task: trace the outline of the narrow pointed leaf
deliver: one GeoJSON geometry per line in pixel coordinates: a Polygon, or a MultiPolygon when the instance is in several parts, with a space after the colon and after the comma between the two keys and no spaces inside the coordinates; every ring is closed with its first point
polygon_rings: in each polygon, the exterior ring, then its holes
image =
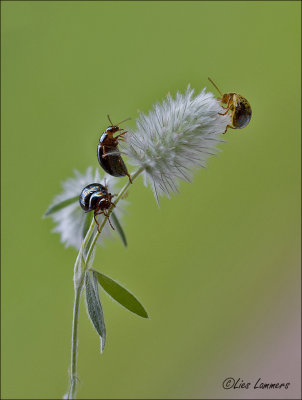
{"type": "Polygon", "coordinates": [[[116,229],[125,247],[127,247],[127,240],[125,234],[121,225],[119,221],[114,212],[112,212],[111,216],[114,226],[116,229]]]}
{"type": "Polygon", "coordinates": [[[93,216],[93,212],[88,212],[85,214],[85,218],[82,234],[82,238],[84,239],[87,233],[91,223],[93,216]]]}
{"type": "Polygon", "coordinates": [[[64,200],[63,201],[53,205],[48,208],[44,215],[44,217],[48,216],[56,212],[73,203],[79,200],[79,196],[75,196],[75,197],[64,200]]]}
{"type": "Polygon", "coordinates": [[[133,294],[123,287],[118,283],[109,277],[94,270],[94,273],[97,278],[99,283],[106,292],[116,301],[121,305],[130,311],[144,318],[148,318],[148,314],[143,306],[137,299],[133,294]]]}
{"type": "Polygon", "coordinates": [[[99,298],[98,287],[96,277],[93,276],[93,280],[91,280],[89,272],[86,272],[85,281],[86,300],[87,310],[91,321],[93,325],[100,337],[101,345],[101,353],[103,352],[105,344],[106,338],[106,331],[103,313],[101,303],[99,298]]]}

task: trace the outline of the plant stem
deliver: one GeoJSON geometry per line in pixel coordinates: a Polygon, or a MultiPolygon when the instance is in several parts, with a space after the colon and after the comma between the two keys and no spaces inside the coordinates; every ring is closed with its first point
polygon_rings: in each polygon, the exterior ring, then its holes
{"type": "Polygon", "coordinates": [[[70,387],[67,396],[68,399],[75,399],[76,395],[77,377],[77,352],[78,330],[79,308],[81,295],[84,283],[85,273],[85,264],[83,267],[83,252],[88,243],[93,231],[94,223],[93,219],[87,233],[83,241],[76,260],[74,268],[74,278],[73,276],[74,284],[74,306],[73,311],[72,334],[71,356],[70,379],[70,387]]]}
{"type": "MultiPolygon", "coordinates": [[[[70,380],[70,386],[67,399],[76,399],[77,375],[77,352],[78,330],[79,309],[81,294],[83,289],[86,271],[95,245],[99,236],[113,209],[112,205],[108,212],[94,238],[91,244],[85,261],[83,256],[84,250],[87,246],[92,235],[95,222],[93,218],[88,231],[83,241],[76,260],[74,268],[74,288],[75,292],[73,313],[72,334],[71,359],[70,380]]],[[[116,205],[126,192],[131,184],[129,180],[118,195],[114,203],[116,205]]],[[[140,175],[144,168],[140,168],[131,176],[132,182],[140,175]]]]}
{"type": "MultiPolygon", "coordinates": [[[[88,265],[93,249],[100,234],[114,208],[112,205],[108,211],[107,215],[100,226],[99,231],[97,231],[87,254],[86,261],[86,265],[88,265]]],[[[116,205],[126,192],[131,185],[130,181],[128,181],[123,188],[122,188],[115,201],[114,200],[115,205],[116,205]]],[[[143,169],[144,168],[139,168],[131,177],[132,182],[142,173],[143,169]]]]}
{"type": "MultiPolygon", "coordinates": [[[[70,388],[68,396],[69,399],[74,399],[76,395],[77,375],[77,351],[78,329],[78,325],[79,309],[81,293],[83,288],[83,283],[75,288],[75,296],[74,301],[73,318],[72,337],[71,360],[70,383],[70,388]]],[[[84,283],[84,273],[82,274],[83,278],[82,280],[84,283]]]]}

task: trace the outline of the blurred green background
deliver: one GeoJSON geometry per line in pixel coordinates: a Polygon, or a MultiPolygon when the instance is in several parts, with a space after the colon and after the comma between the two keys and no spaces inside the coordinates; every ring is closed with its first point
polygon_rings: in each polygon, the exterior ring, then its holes
{"type": "Polygon", "coordinates": [[[140,179],[130,190],[128,213],[123,222],[129,244],[126,250],[119,240],[108,241],[97,253],[95,267],[121,282],[138,296],[149,312],[151,320],[143,320],[129,313],[102,295],[108,339],[104,355],[99,355],[99,340],[88,319],[82,302],[79,332],[79,398],[300,398],[300,136],[301,90],[300,71],[301,43],[300,2],[108,2],[2,1],[2,278],[2,398],[61,398],[67,389],[70,348],[73,294],[72,277],[76,251],[61,244],[58,235],[50,234],[54,223],[41,217],[55,195],[61,191],[60,182],[73,175],[73,168],[83,172],[90,165],[97,167],[96,148],[100,133],[108,126],[107,113],[116,121],[130,116],[135,119],[138,109],[146,112],[169,92],[184,91],[189,83],[199,92],[204,86],[216,93],[207,80],[210,75],[223,92],[239,92],[248,98],[254,111],[251,123],[243,131],[228,131],[218,157],[209,160],[208,169],[197,172],[193,184],[182,183],[180,194],[170,200],[163,199],[159,210],[150,189],[146,189],[140,179]],[[253,383],[259,378],[266,382],[291,382],[288,390],[222,389],[222,382],[227,376],[253,383]]]}

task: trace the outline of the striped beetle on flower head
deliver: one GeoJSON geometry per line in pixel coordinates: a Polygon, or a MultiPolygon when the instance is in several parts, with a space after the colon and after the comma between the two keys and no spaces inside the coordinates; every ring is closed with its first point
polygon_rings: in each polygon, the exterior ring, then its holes
{"type": "Polygon", "coordinates": [[[107,211],[112,205],[115,206],[115,205],[112,201],[113,195],[108,192],[108,188],[99,183],[93,183],[86,186],[82,191],[79,197],[79,202],[82,209],[86,212],[94,211],[94,217],[99,233],[99,226],[98,222],[96,218],[97,215],[104,214],[108,219],[110,226],[114,229],[112,225],[109,217],[107,211]]]}

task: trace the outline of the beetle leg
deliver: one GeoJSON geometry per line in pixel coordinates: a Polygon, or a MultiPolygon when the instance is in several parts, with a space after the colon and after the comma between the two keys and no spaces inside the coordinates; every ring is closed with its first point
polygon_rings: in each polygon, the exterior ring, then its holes
{"type": "Polygon", "coordinates": [[[102,158],[104,158],[113,154],[116,154],[113,152],[106,152],[105,148],[104,147],[102,158]]]}
{"type": "Polygon", "coordinates": [[[113,152],[109,152],[102,155],[102,159],[103,158],[107,157],[111,155],[120,155],[120,152],[118,151],[111,151],[113,152]]]}
{"type": "Polygon", "coordinates": [[[227,114],[230,109],[228,108],[227,108],[225,113],[218,113],[218,115],[222,115],[223,116],[227,114]]]}
{"type": "Polygon", "coordinates": [[[94,214],[99,215],[104,214],[104,211],[100,210],[98,210],[94,212],[96,213],[94,214]]]}
{"type": "Polygon", "coordinates": [[[235,129],[236,129],[236,128],[230,125],[227,125],[227,126],[224,132],[222,133],[225,134],[226,133],[228,128],[235,129]]]}
{"type": "MultiPolygon", "coordinates": [[[[226,103],[226,107],[224,107],[221,105],[222,108],[227,109],[229,110],[232,104],[232,100],[231,96],[228,100],[227,105],[226,103]]],[[[222,103],[222,99],[217,99],[220,100],[222,103]]],[[[225,114],[220,114],[223,115],[225,114]]],[[[225,104],[224,102],[223,104],[225,104]]]]}
{"type": "Polygon", "coordinates": [[[110,218],[108,214],[104,212],[105,217],[107,217],[109,223],[112,229],[115,230],[115,229],[112,224],[110,220],[110,218]]]}
{"type": "Polygon", "coordinates": [[[100,234],[99,225],[99,224],[96,218],[96,216],[102,214],[103,212],[100,213],[96,211],[94,211],[94,219],[97,226],[97,229],[100,234]]]}
{"type": "MultiPolygon", "coordinates": [[[[103,153],[102,158],[104,158],[108,155],[107,154],[105,150],[105,146],[103,149],[103,153]]],[[[108,116],[109,118],[109,115],[108,116]]]]}
{"type": "Polygon", "coordinates": [[[120,141],[125,142],[125,138],[123,137],[119,137],[118,135],[115,139],[116,141],[116,145],[118,145],[120,141]]]}
{"type": "Polygon", "coordinates": [[[96,218],[97,215],[105,214],[103,215],[107,216],[104,211],[100,210],[96,210],[95,212],[94,210],[94,217],[97,227],[98,232],[101,233],[99,229],[99,224],[96,218]]]}
{"type": "Polygon", "coordinates": [[[125,131],[121,133],[114,138],[117,139],[126,134],[128,131],[125,131]]]}

